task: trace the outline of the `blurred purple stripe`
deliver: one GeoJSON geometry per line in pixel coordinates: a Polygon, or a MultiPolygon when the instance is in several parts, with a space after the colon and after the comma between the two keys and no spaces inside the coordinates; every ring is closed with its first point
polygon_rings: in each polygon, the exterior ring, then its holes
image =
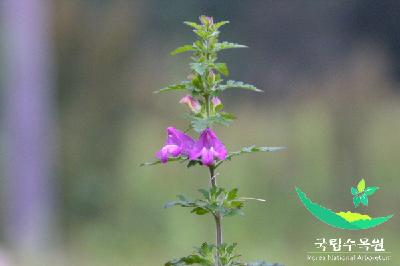
{"type": "Polygon", "coordinates": [[[53,123],[52,94],[51,43],[49,9],[50,1],[42,0],[2,0],[2,17],[5,28],[4,37],[6,44],[6,74],[5,107],[6,153],[6,174],[8,186],[7,227],[8,240],[17,248],[37,249],[45,246],[50,233],[51,195],[51,189],[50,180],[53,161],[51,157],[53,143],[52,132],[53,123]]]}

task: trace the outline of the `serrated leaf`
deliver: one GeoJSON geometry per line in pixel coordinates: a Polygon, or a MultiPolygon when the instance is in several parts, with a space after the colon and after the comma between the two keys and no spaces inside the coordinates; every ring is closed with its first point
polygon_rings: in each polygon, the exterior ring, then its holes
{"type": "Polygon", "coordinates": [[[353,196],[353,203],[356,208],[358,207],[361,201],[361,200],[359,196],[355,196],[354,198],[353,196]]]}
{"type": "Polygon", "coordinates": [[[202,26],[194,22],[186,21],[184,22],[183,23],[189,26],[198,30],[203,28],[202,26]]]}
{"type": "Polygon", "coordinates": [[[240,81],[238,81],[228,80],[226,84],[220,85],[218,86],[216,90],[219,91],[223,91],[227,89],[233,89],[233,88],[249,90],[257,92],[263,92],[262,90],[258,89],[253,85],[244,83],[240,81]]]}
{"type": "Polygon", "coordinates": [[[215,112],[220,112],[224,107],[224,106],[222,103],[218,105],[215,107],[215,112]]]}
{"type": "Polygon", "coordinates": [[[175,259],[170,261],[165,264],[165,266],[183,266],[188,265],[199,264],[205,266],[210,266],[212,265],[210,261],[198,255],[189,255],[189,256],[178,259],[175,259]]]}
{"type": "Polygon", "coordinates": [[[226,24],[231,23],[228,21],[222,21],[218,22],[214,24],[214,28],[217,29],[226,24]]]}
{"type": "Polygon", "coordinates": [[[210,126],[210,122],[209,119],[193,119],[191,122],[191,126],[193,129],[194,130],[199,133],[203,131],[205,129],[210,126]]]}
{"type": "Polygon", "coordinates": [[[172,55],[174,55],[182,53],[189,51],[196,51],[195,47],[192,46],[194,45],[184,45],[182,46],[177,48],[170,53],[172,55]]]}
{"type": "Polygon", "coordinates": [[[203,75],[205,72],[207,68],[207,65],[206,65],[202,63],[190,63],[190,65],[191,69],[200,75],[203,75]]]}
{"type": "Polygon", "coordinates": [[[215,67],[217,71],[218,71],[225,76],[229,76],[229,70],[226,64],[227,63],[219,63],[215,64],[215,67]]]}
{"type": "Polygon", "coordinates": [[[274,152],[281,151],[286,149],[286,147],[257,147],[259,148],[255,148],[254,151],[265,152],[274,152]]]}
{"type": "Polygon", "coordinates": [[[188,84],[188,82],[183,82],[179,84],[174,84],[166,87],[154,92],[155,93],[160,93],[164,92],[175,91],[180,90],[178,91],[185,90],[187,88],[188,84]]]}
{"type": "Polygon", "coordinates": [[[223,112],[220,112],[213,116],[207,118],[192,116],[194,115],[187,115],[186,117],[190,119],[191,121],[191,128],[192,128],[197,132],[201,132],[205,129],[212,126],[213,124],[217,124],[227,126],[236,117],[232,114],[223,112]]]}
{"type": "Polygon", "coordinates": [[[365,189],[365,180],[363,179],[361,179],[358,184],[357,187],[358,192],[360,193],[364,191],[365,189]]]}
{"type": "Polygon", "coordinates": [[[379,188],[379,187],[374,186],[372,187],[368,187],[366,188],[364,193],[368,196],[370,196],[374,194],[379,188]]]}
{"type": "Polygon", "coordinates": [[[196,203],[194,201],[188,200],[184,197],[182,195],[178,195],[179,200],[171,201],[168,202],[164,204],[164,208],[170,208],[174,206],[188,207],[192,207],[196,206],[196,203]]]}
{"type": "Polygon", "coordinates": [[[196,165],[201,165],[201,161],[197,160],[190,160],[188,164],[187,165],[188,168],[192,167],[196,165]]]}
{"type": "Polygon", "coordinates": [[[356,188],[352,187],[351,188],[351,193],[353,196],[358,194],[358,190],[356,188]]]}
{"type": "Polygon", "coordinates": [[[238,194],[238,190],[239,189],[236,188],[232,189],[232,190],[228,192],[227,196],[227,200],[230,201],[236,199],[238,194]]]}
{"type": "MultiPolygon", "coordinates": [[[[140,164],[139,166],[150,166],[159,164],[163,163],[158,159],[156,160],[155,160],[151,162],[145,162],[140,164]]],[[[187,159],[187,157],[180,156],[178,157],[172,158],[168,158],[168,162],[182,161],[181,162],[188,160],[187,159]]]]}
{"type": "MultiPolygon", "coordinates": [[[[261,152],[276,152],[284,150],[286,150],[286,147],[257,147],[254,145],[247,147],[243,147],[240,151],[230,152],[229,153],[226,159],[226,160],[230,160],[234,157],[242,155],[246,153],[261,152]]],[[[225,161],[220,161],[216,163],[216,167],[217,167],[223,163],[225,161]]]]}
{"type": "Polygon", "coordinates": [[[215,46],[215,51],[217,52],[225,49],[240,48],[247,48],[247,46],[238,44],[237,43],[223,42],[221,43],[217,43],[215,46]]]}
{"type": "Polygon", "coordinates": [[[360,196],[360,200],[363,205],[368,206],[368,198],[366,194],[364,193],[360,196]]]}
{"type": "Polygon", "coordinates": [[[196,214],[199,215],[203,215],[209,213],[209,210],[205,209],[201,207],[198,207],[194,208],[191,212],[196,214]]]}
{"type": "Polygon", "coordinates": [[[220,115],[223,119],[231,121],[237,118],[236,117],[234,114],[225,112],[220,112],[220,115]]]}

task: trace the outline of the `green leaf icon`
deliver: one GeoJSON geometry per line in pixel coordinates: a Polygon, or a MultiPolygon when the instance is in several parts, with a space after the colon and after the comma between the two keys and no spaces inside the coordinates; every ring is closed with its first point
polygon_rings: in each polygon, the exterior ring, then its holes
{"type": "Polygon", "coordinates": [[[360,197],[361,203],[366,206],[368,206],[368,198],[366,194],[364,192],[360,197]]]}
{"type": "Polygon", "coordinates": [[[354,196],[358,194],[358,190],[356,188],[352,187],[351,188],[351,194],[354,196]]]}
{"type": "Polygon", "coordinates": [[[353,199],[354,206],[357,208],[359,205],[361,201],[360,197],[359,196],[355,196],[353,199]]]}
{"type": "Polygon", "coordinates": [[[370,196],[374,194],[374,193],[380,188],[375,186],[373,187],[367,187],[365,190],[365,194],[368,196],[370,196]]]}
{"type": "Polygon", "coordinates": [[[363,179],[361,179],[361,182],[360,180],[357,186],[357,189],[359,193],[363,192],[365,189],[365,180],[363,179]]]}

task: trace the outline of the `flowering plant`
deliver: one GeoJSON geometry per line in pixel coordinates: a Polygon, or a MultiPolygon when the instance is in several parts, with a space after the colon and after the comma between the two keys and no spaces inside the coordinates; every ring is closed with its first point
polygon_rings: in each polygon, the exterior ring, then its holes
{"type": "Polygon", "coordinates": [[[250,146],[234,152],[228,152],[225,146],[219,139],[212,128],[216,125],[227,125],[235,119],[234,115],[223,110],[224,106],[219,98],[221,92],[234,88],[262,92],[254,86],[238,81],[229,80],[224,82],[223,76],[229,76],[229,71],[227,65],[221,62],[217,62],[217,53],[223,50],[235,48],[242,48],[246,46],[228,42],[219,42],[220,27],[230,22],[227,21],[214,22],[212,17],[200,16],[200,24],[193,22],[183,22],[192,28],[198,38],[194,43],[182,46],[173,51],[172,55],[187,52],[193,52],[190,73],[186,80],[159,90],[158,93],[173,91],[184,91],[188,94],[181,99],[180,103],[187,105],[190,111],[187,117],[190,122],[189,129],[185,132],[192,130],[200,134],[198,140],[195,140],[184,132],[172,127],[167,127],[167,138],[165,144],[156,154],[157,160],[143,165],[152,165],[176,161],[187,162],[187,167],[200,166],[208,168],[210,185],[207,189],[198,189],[204,198],[192,200],[180,195],[177,200],[166,203],[165,208],[176,206],[191,208],[191,212],[198,215],[210,214],[215,221],[216,239],[215,244],[203,243],[193,254],[167,262],[165,266],[203,265],[208,266],[263,266],[272,265],[262,261],[247,263],[240,261],[235,251],[236,243],[228,244],[223,242],[222,227],[222,221],[223,217],[243,214],[242,209],[247,200],[265,201],[260,199],[239,196],[237,187],[229,190],[217,185],[217,176],[215,170],[223,163],[243,154],[257,152],[270,152],[281,151],[284,147],[262,147],[250,146]]]}

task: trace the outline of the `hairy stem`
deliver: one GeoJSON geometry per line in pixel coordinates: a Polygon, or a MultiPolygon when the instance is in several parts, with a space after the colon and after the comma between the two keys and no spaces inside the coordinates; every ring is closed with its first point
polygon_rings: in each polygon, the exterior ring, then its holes
{"type": "Polygon", "coordinates": [[[210,97],[209,95],[205,95],[204,97],[205,99],[205,101],[206,113],[208,119],[210,116],[210,97]]]}
{"type": "MultiPolygon", "coordinates": [[[[222,218],[219,212],[216,212],[214,216],[215,220],[216,230],[216,245],[218,249],[221,246],[222,242],[222,226],[221,222],[222,218]]],[[[216,187],[217,186],[216,177],[214,171],[215,170],[214,166],[210,166],[209,168],[210,174],[210,182],[212,187],[216,187]]],[[[216,266],[219,266],[219,253],[217,250],[217,253],[216,266]]]]}

